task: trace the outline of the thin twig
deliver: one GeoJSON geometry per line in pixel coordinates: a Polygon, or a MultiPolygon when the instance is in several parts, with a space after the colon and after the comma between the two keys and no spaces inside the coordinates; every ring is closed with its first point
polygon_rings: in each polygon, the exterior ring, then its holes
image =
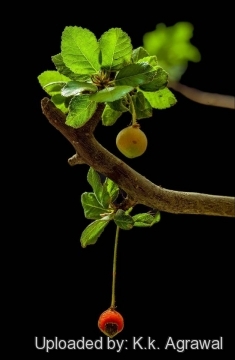
{"type": "Polygon", "coordinates": [[[199,89],[192,88],[177,82],[169,82],[167,86],[179,92],[186,97],[198,103],[206,105],[220,107],[232,109],[235,109],[235,96],[216,94],[218,93],[211,93],[198,90],[199,89]]]}
{"type": "Polygon", "coordinates": [[[72,157],[68,159],[68,162],[70,166],[73,166],[81,164],[85,164],[84,160],[81,158],[79,154],[75,153],[72,157]]]}

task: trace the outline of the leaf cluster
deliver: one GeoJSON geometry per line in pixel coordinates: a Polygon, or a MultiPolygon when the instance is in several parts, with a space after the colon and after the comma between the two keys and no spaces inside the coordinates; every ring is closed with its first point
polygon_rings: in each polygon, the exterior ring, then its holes
{"type": "Polygon", "coordinates": [[[160,67],[161,66],[168,72],[170,80],[179,82],[182,76],[187,69],[189,61],[194,62],[199,62],[201,59],[201,55],[198,49],[190,41],[193,36],[193,32],[194,28],[192,24],[188,22],[178,22],[172,26],[167,26],[162,23],[157,24],[156,29],[152,31],[145,33],[143,37],[143,47],[152,55],[157,54],[159,63],[160,67]]]}
{"type": "Polygon", "coordinates": [[[133,50],[130,37],[121,28],[112,28],[102,34],[99,41],[91,31],[85,28],[74,26],[68,26],[63,30],[61,41],[61,52],[51,58],[57,70],[47,70],[38,76],[39,83],[50,97],[52,101],[60,110],[66,114],[66,124],[74,128],[82,127],[92,116],[96,110],[98,103],[106,103],[102,116],[102,125],[109,126],[114,124],[123,112],[130,112],[138,120],[151,117],[153,109],[163,109],[168,108],[175,104],[176,100],[172,92],[167,88],[168,80],[168,74],[158,63],[156,55],[151,55],[142,47],[133,50]]]}
{"type": "Polygon", "coordinates": [[[125,211],[119,208],[118,204],[115,203],[119,195],[119,189],[118,185],[108,178],[102,183],[99,175],[93,168],[89,168],[87,176],[87,182],[91,185],[93,192],[84,192],[81,196],[81,202],[84,210],[84,214],[87,219],[93,220],[85,229],[82,233],[80,238],[81,244],[84,248],[88,245],[95,244],[107,225],[112,221],[121,229],[126,230],[130,230],[134,227],[150,227],[160,221],[160,213],[158,212],[151,214],[150,212],[137,214],[133,216],[130,215],[132,207],[125,211]]]}

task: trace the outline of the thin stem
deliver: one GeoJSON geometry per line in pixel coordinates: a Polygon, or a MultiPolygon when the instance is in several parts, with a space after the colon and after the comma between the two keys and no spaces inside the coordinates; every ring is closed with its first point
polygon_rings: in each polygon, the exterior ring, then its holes
{"type": "Polygon", "coordinates": [[[218,94],[216,93],[210,93],[198,90],[199,89],[192,88],[182,84],[178,82],[169,82],[168,87],[169,87],[179,92],[183,95],[191,100],[205,105],[221,107],[232,109],[235,109],[235,98],[234,96],[218,94]]]}
{"type": "Polygon", "coordinates": [[[113,270],[112,287],[112,297],[111,304],[110,308],[114,309],[115,307],[115,296],[116,278],[116,273],[117,255],[117,248],[118,244],[119,232],[120,229],[117,225],[116,230],[115,241],[114,248],[113,265],[113,270]]]}
{"type": "Polygon", "coordinates": [[[136,113],[132,98],[132,96],[130,95],[128,95],[129,100],[130,104],[131,111],[132,115],[132,125],[135,125],[136,123],[136,113]]]}

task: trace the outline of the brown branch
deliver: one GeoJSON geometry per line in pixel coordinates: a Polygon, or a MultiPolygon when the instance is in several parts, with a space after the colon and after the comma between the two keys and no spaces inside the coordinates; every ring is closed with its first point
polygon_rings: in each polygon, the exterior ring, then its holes
{"type": "Polygon", "coordinates": [[[72,157],[68,159],[68,162],[70,166],[74,166],[80,164],[85,164],[84,160],[81,158],[79,154],[75,153],[72,157]]]}
{"type": "Polygon", "coordinates": [[[235,97],[227,95],[220,95],[222,94],[204,92],[194,88],[192,88],[177,82],[169,82],[168,87],[169,87],[179,92],[186,97],[196,102],[201,104],[220,107],[232,109],[235,109],[235,97]]]}
{"type": "Polygon", "coordinates": [[[195,214],[219,216],[230,217],[235,217],[235,197],[229,197],[195,193],[182,192],[165,189],[154,184],[111,153],[100,144],[94,137],[93,132],[101,117],[104,108],[104,104],[99,104],[95,113],[91,119],[82,127],[78,129],[74,129],[65,124],[66,117],[48,98],[44,98],[41,103],[43,113],[47,118],[51,125],[61,132],[64,137],[72,144],[76,152],[75,158],[78,157],[81,161],[112,180],[122,189],[128,194],[129,207],[138,204],[142,204],[148,207],[164,212],[180,214],[195,214]]]}

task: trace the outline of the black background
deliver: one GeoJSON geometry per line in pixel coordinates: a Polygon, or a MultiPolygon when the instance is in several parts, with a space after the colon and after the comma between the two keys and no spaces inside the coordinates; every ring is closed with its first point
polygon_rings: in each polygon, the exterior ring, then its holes
{"type": "MultiPolygon", "coordinates": [[[[213,12],[204,13],[195,6],[191,8],[156,5],[138,4],[128,7],[111,3],[107,6],[83,4],[83,8],[67,3],[68,9],[32,6],[29,24],[33,41],[28,40],[30,79],[32,85],[28,94],[29,103],[32,109],[28,112],[23,152],[28,152],[24,165],[27,170],[26,195],[28,201],[25,247],[27,270],[25,276],[26,291],[21,293],[27,309],[30,333],[25,342],[33,347],[35,337],[70,339],[78,340],[82,337],[94,340],[102,336],[97,326],[98,316],[110,306],[111,296],[112,262],[115,226],[110,224],[96,244],[83,249],[80,244],[80,234],[91,221],[85,220],[80,200],[81,193],[92,190],[86,180],[88,166],[84,165],[71,168],[66,161],[74,152],[72,147],[62,135],[51,126],[41,112],[40,101],[45,95],[36,78],[42,71],[54,69],[51,57],[59,52],[61,33],[66,25],[76,25],[90,29],[99,38],[103,32],[112,27],[121,27],[131,37],[134,48],[141,46],[144,33],[154,30],[157,23],[164,22],[168,27],[179,21],[190,21],[194,26],[193,44],[199,48],[202,58],[201,63],[191,63],[182,78],[181,83],[206,91],[234,95],[234,55],[230,49],[233,38],[234,25],[227,12],[213,6],[213,12]]],[[[229,335],[228,327],[234,303],[232,292],[234,282],[232,274],[233,270],[232,244],[234,240],[234,219],[218,217],[168,214],[162,213],[161,222],[150,229],[134,229],[130,231],[121,231],[118,252],[116,301],[118,310],[124,316],[125,328],[115,339],[129,339],[130,349],[133,336],[151,336],[162,349],[169,336],[179,339],[215,339],[221,336],[226,340],[229,335]]],[[[123,117],[111,128],[105,128],[100,124],[96,131],[97,139],[108,149],[153,182],[168,189],[234,196],[234,110],[209,107],[192,102],[175,92],[178,102],[174,108],[160,111],[155,110],[152,118],[141,121],[142,130],[147,134],[149,144],[147,151],[142,157],[131,160],[125,158],[116,150],[115,140],[117,133],[130,122],[129,117],[123,117]]],[[[136,210],[142,211],[149,210],[140,206],[136,210]]]]}

